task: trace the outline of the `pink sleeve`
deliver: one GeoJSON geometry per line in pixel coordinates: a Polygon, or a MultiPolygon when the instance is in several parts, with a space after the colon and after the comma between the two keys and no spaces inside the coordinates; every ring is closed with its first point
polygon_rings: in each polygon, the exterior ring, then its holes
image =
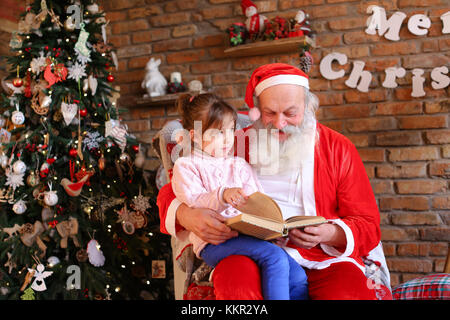
{"type": "Polygon", "coordinates": [[[173,191],[178,200],[193,208],[207,208],[219,212],[224,210],[228,205],[222,201],[223,186],[209,192],[204,185],[200,175],[200,173],[189,158],[180,158],[175,162],[173,170],[172,185],[173,191]]]}
{"type": "Polygon", "coordinates": [[[264,192],[263,188],[258,179],[254,169],[245,161],[242,159],[240,159],[240,163],[241,167],[240,172],[240,177],[243,178],[244,183],[243,184],[243,188],[246,195],[249,195],[257,191],[262,192],[264,192]]]}

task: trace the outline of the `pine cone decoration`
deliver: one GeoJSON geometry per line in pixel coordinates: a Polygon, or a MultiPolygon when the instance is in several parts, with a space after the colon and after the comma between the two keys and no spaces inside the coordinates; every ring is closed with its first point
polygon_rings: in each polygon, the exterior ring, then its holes
{"type": "Polygon", "coordinates": [[[300,56],[300,59],[299,68],[307,74],[308,74],[313,64],[313,58],[311,54],[310,54],[307,50],[301,58],[300,56]]]}

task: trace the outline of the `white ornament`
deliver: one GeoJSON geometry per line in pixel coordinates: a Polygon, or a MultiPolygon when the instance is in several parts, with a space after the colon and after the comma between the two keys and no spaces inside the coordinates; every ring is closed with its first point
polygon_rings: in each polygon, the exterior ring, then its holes
{"type": "Polygon", "coordinates": [[[44,192],[44,203],[48,206],[53,206],[57,204],[58,202],[58,196],[56,191],[53,191],[52,190],[44,192]]]}
{"type": "Polygon", "coordinates": [[[144,95],[144,97],[154,97],[164,95],[166,92],[167,81],[163,75],[159,72],[158,67],[162,61],[160,59],[156,60],[152,57],[147,63],[146,68],[146,74],[144,79],[141,84],[142,89],[146,89],[148,94],[144,95]]]}
{"type": "Polygon", "coordinates": [[[5,174],[7,178],[5,185],[8,186],[12,187],[13,189],[14,190],[20,186],[24,186],[24,180],[23,182],[24,177],[24,173],[18,174],[13,173],[12,170],[7,169],[5,174]]]}
{"type": "Polygon", "coordinates": [[[14,174],[20,174],[25,173],[26,169],[27,168],[25,163],[23,161],[19,160],[15,162],[14,161],[13,168],[12,166],[14,174]]]}
{"type": "Polygon", "coordinates": [[[5,118],[0,116],[0,128],[4,127],[6,123],[6,119],[5,118]]]}
{"type": "Polygon", "coordinates": [[[63,102],[61,104],[61,111],[66,125],[70,125],[70,124],[76,115],[78,110],[78,108],[77,104],[70,104],[63,102]]]}
{"type": "Polygon", "coordinates": [[[91,239],[93,240],[90,240],[87,246],[87,250],[89,261],[90,263],[96,267],[100,267],[104,265],[105,261],[105,257],[100,249],[100,245],[95,239],[91,239]]]}
{"type": "Polygon", "coordinates": [[[197,92],[201,92],[203,88],[202,83],[198,80],[193,80],[189,82],[188,87],[189,91],[197,92]]]}
{"type": "Polygon", "coordinates": [[[25,118],[24,114],[20,111],[17,110],[12,113],[11,120],[14,125],[21,125],[25,122],[25,118]]]}
{"type": "Polygon", "coordinates": [[[46,61],[46,57],[44,57],[44,53],[42,52],[40,52],[40,56],[36,58],[33,58],[30,64],[31,71],[35,74],[37,75],[44,70],[47,64],[46,61]]]}
{"type": "Polygon", "coordinates": [[[51,267],[52,267],[60,263],[60,259],[58,257],[54,256],[50,256],[47,260],[48,266],[51,267]]]}
{"type": "Polygon", "coordinates": [[[0,165],[4,170],[7,167],[9,158],[4,154],[3,153],[0,157],[0,165]]]}
{"type": "Polygon", "coordinates": [[[44,279],[48,277],[54,273],[51,271],[43,271],[45,270],[45,266],[41,264],[39,264],[36,268],[36,270],[29,268],[28,267],[29,272],[34,272],[34,275],[35,279],[32,284],[31,288],[36,291],[45,291],[47,288],[44,279]]]}
{"type": "Polygon", "coordinates": [[[94,14],[98,13],[99,12],[99,8],[97,4],[93,4],[89,5],[86,7],[89,12],[89,13],[94,14]]]}
{"type": "Polygon", "coordinates": [[[86,65],[79,64],[78,62],[75,62],[75,64],[68,68],[68,74],[67,78],[70,79],[72,79],[78,82],[80,79],[87,76],[85,69],[86,65]]]}
{"type": "Polygon", "coordinates": [[[83,81],[83,91],[86,92],[87,92],[89,88],[91,91],[91,95],[94,96],[96,92],[98,84],[98,82],[96,78],[94,76],[90,75],[89,76],[89,77],[83,81]]]}
{"type": "Polygon", "coordinates": [[[27,209],[27,207],[25,201],[21,200],[19,200],[14,204],[12,208],[13,212],[19,215],[23,214],[27,209]]]}

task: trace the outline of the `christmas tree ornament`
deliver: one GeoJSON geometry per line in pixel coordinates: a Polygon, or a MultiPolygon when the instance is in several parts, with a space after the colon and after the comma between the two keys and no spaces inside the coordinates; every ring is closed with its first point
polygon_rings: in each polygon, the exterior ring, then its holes
{"type": "Polygon", "coordinates": [[[50,190],[45,192],[44,193],[43,202],[44,200],[45,205],[50,206],[50,207],[55,205],[57,204],[59,199],[58,198],[57,191],[53,191],[52,189],[52,185],[50,182],[49,185],[50,190]]]}
{"type": "Polygon", "coordinates": [[[97,14],[99,12],[99,8],[97,4],[93,3],[94,4],[91,4],[86,7],[89,13],[92,14],[97,14]]]}
{"type": "Polygon", "coordinates": [[[47,88],[49,88],[53,85],[58,82],[61,82],[67,78],[68,72],[67,68],[65,67],[63,63],[56,64],[52,62],[51,58],[47,58],[47,65],[45,68],[44,74],[44,78],[48,83],[47,88]],[[54,71],[51,70],[54,69],[54,71]]]}
{"type": "Polygon", "coordinates": [[[17,76],[14,80],[13,78],[12,85],[13,83],[14,87],[18,88],[22,87],[24,82],[23,81],[20,77],[19,74],[19,66],[17,66],[17,76]]]}
{"type": "Polygon", "coordinates": [[[107,77],[107,81],[110,82],[114,82],[115,78],[112,74],[109,74],[107,77]]]}
{"type": "Polygon", "coordinates": [[[72,147],[69,151],[70,158],[71,157],[76,158],[78,154],[78,153],[77,149],[73,148],[72,147]]]}
{"type": "Polygon", "coordinates": [[[61,236],[60,247],[64,249],[67,248],[68,244],[68,240],[70,237],[73,241],[73,242],[76,247],[80,247],[77,237],[78,232],[79,224],[77,219],[73,217],[70,217],[69,220],[63,221],[57,224],[56,228],[60,236],[61,236]]]}
{"type": "Polygon", "coordinates": [[[37,186],[40,182],[40,180],[39,175],[37,171],[31,171],[28,177],[27,178],[26,182],[28,186],[33,187],[37,186]]]}
{"type": "Polygon", "coordinates": [[[65,20],[64,25],[64,29],[69,32],[73,32],[76,28],[76,24],[72,16],[70,16],[65,20]]]}
{"type": "Polygon", "coordinates": [[[54,218],[54,215],[53,210],[46,206],[42,208],[41,215],[41,220],[45,223],[49,221],[54,218]]]}
{"type": "Polygon", "coordinates": [[[24,186],[24,180],[23,182],[24,177],[24,173],[20,173],[20,174],[15,173],[9,168],[7,168],[5,174],[7,178],[5,185],[6,186],[10,186],[15,191],[17,187],[24,186]]]}
{"type": "Polygon", "coordinates": [[[120,161],[122,162],[126,162],[126,163],[130,161],[131,158],[130,157],[127,153],[123,152],[119,157],[120,161]]]}
{"type": "Polygon", "coordinates": [[[11,122],[15,125],[22,125],[25,121],[25,117],[23,113],[19,110],[19,106],[17,104],[16,106],[16,110],[12,113],[11,118],[11,122]]]}
{"type": "Polygon", "coordinates": [[[86,148],[90,151],[94,149],[98,149],[100,147],[100,143],[104,141],[105,139],[99,132],[95,131],[91,132],[87,132],[83,141],[84,151],[86,148]]]}
{"type": "Polygon", "coordinates": [[[27,288],[24,292],[24,294],[20,296],[21,300],[35,300],[35,297],[33,289],[31,287],[27,288]]]}
{"type": "Polygon", "coordinates": [[[88,259],[88,254],[86,250],[87,249],[81,249],[76,252],[76,259],[80,262],[86,262],[88,259]]]}
{"type": "Polygon", "coordinates": [[[87,77],[86,70],[85,72],[86,66],[87,65],[80,64],[77,62],[76,61],[73,65],[68,68],[68,79],[72,79],[76,81],[76,82],[80,81],[81,78],[87,77]]]}
{"type": "Polygon", "coordinates": [[[77,182],[72,182],[68,179],[64,177],[61,181],[61,184],[68,195],[72,197],[76,197],[80,195],[80,194],[84,185],[93,174],[94,173],[90,174],[87,174],[81,179],[77,182]]]}
{"type": "Polygon", "coordinates": [[[27,247],[31,247],[36,241],[36,243],[42,252],[42,254],[45,254],[47,248],[40,237],[40,236],[45,230],[45,229],[41,221],[37,220],[38,221],[35,221],[34,225],[30,223],[26,223],[22,228],[20,232],[21,234],[20,238],[23,244],[27,246],[27,247]]]}
{"type": "Polygon", "coordinates": [[[136,157],[134,161],[134,165],[138,168],[143,168],[145,163],[145,157],[143,153],[141,152],[139,152],[136,157]]]}
{"type": "Polygon", "coordinates": [[[21,200],[19,200],[14,204],[12,208],[13,212],[19,215],[23,214],[27,209],[27,207],[25,201],[21,200]]]}
{"type": "Polygon", "coordinates": [[[70,104],[67,103],[63,101],[61,104],[61,110],[65,124],[68,126],[72,121],[75,117],[78,111],[78,105],[74,103],[70,104]]]}
{"type": "Polygon", "coordinates": [[[101,171],[103,171],[104,170],[106,165],[106,161],[104,156],[102,152],[101,156],[98,161],[98,166],[101,171]]]}
{"type": "Polygon", "coordinates": [[[87,252],[89,260],[89,261],[92,265],[96,267],[100,267],[104,265],[105,261],[105,257],[103,253],[100,249],[101,248],[99,243],[95,239],[91,239],[93,240],[90,240],[87,246],[87,252]]]}
{"type": "Polygon", "coordinates": [[[135,197],[132,201],[132,203],[131,207],[135,210],[139,212],[146,212],[147,209],[151,208],[151,206],[149,202],[150,197],[146,197],[141,194],[141,186],[139,189],[139,195],[135,197]]]}
{"type": "Polygon", "coordinates": [[[9,159],[3,152],[0,156],[0,165],[4,170],[7,167],[9,159]]]}
{"type": "Polygon", "coordinates": [[[19,160],[18,160],[16,161],[15,161],[12,168],[13,168],[13,172],[16,174],[21,174],[25,173],[26,169],[27,169],[26,165],[23,161],[19,160]]]}
{"type": "Polygon", "coordinates": [[[13,262],[12,255],[10,252],[7,252],[7,254],[8,258],[6,263],[3,265],[6,267],[8,267],[8,273],[11,274],[11,271],[18,266],[17,265],[14,260],[13,262]]]}
{"type": "MultiPolygon", "coordinates": [[[[34,275],[35,280],[33,282],[31,286],[31,288],[35,291],[39,291],[39,292],[47,290],[44,279],[48,277],[53,274],[53,271],[45,271],[45,266],[41,264],[38,264],[36,268],[34,275]]],[[[28,269],[29,273],[30,272],[34,271],[33,269],[29,268],[28,269]]]]}
{"type": "Polygon", "coordinates": [[[78,50],[79,53],[86,57],[89,57],[90,55],[90,51],[87,46],[86,44],[89,36],[89,33],[84,29],[85,25],[86,24],[82,23],[80,25],[81,28],[79,36],[77,41],[75,45],[75,49],[78,50]]]}
{"type": "Polygon", "coordinates": [[[9,44],[9,46],[13,49],[18,49],[22,47],[23,42],[22,38],[17,31],[13,31],[11,37],[9,44]]]}
{"type": "Polygon", "coordinates": [[[47,176],[49,172],[50,167],[49,163],[45,162],[41,165],[40,169],[39,174],[41,178],[43,178],[47,177],[47,176]]]}
{"type": "Polygon", "coordinates": [[[49,267],[53,267],[59,264],[60,263],[60,259],[58,257],[54,256],[50,256],[47,260],[48,265],[49,267]]]}
{"type": "Polygon", "coordinates": [[[80,116],[84,117],[83,118],[87,116],[88,112],[86,108],[82,108],[84,109],[80,109],[80,116]]]}
{"type": "Polygon", "coordinates": [[[246,27],[243,23],[234,23],[227,29],[229,37],[229,42],[231,46],[236,46],[245,43],[246,38],[247,39],[248,35],[246,27]]]}

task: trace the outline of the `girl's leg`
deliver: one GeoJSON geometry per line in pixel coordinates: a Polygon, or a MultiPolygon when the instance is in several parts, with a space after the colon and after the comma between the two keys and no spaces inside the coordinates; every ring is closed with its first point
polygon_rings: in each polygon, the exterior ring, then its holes
{"type": "Polygon", "coordinates": [[[289,291],[289,264],[288,257],[284,250],[272,243],[251,237],[241,235],[237,237],[230,239],[219,245],[207,245],[201,252],[202,259],[209,265],[214,267],[223,259],[231,255],[244,255],[255,261],[261,269],[262,285],[263,295],[265,299],[272,300],[289,300],[290,296],[289,291]]]}
{"type": "Polygon", "coordinates": [[[289,274],[290,296],[290,300],[308,300],[308,285],[306,273],[304,269],[287,253],[289,264],[289,274]]]}

